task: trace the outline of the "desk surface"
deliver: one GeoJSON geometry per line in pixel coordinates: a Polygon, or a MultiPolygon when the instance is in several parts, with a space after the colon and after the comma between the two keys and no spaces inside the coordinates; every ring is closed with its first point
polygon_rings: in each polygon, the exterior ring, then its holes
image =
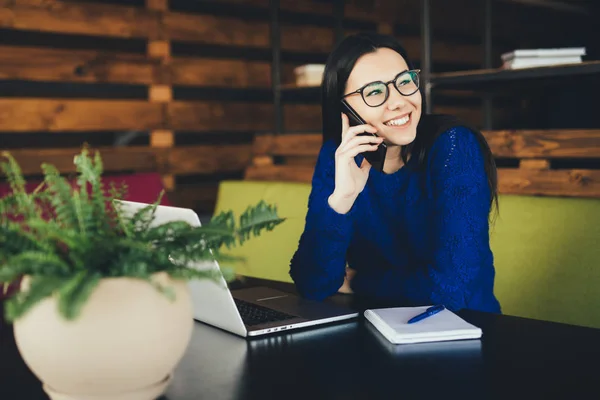
{"type": "MultiPolygon", "coordinates": [[[[389,343],[362,318],[349,322],[247,340],[197,322],[190,345],[163,400],[232,399],[269,399],[274,398],[297,399],[350,399],[431,398],[442,396],[451,399],[468,398],[479,399],[502,398],[600,398],[597,382],[600,371],[600,330],[506,316],[464,311],[458,314],[484,330],[483,340],[394,346],[389,343]]],[[[27,369],[17,351],[11,329],[3,328],[0,346],[0,399],[30,400],[46,399],[39,382],[27,369]]],[[[348,296],[336,296],[328,301],[347,302],[348,296]]],[[[292,289],[289,285],[275,284],[279,289],[292,289]]]]}

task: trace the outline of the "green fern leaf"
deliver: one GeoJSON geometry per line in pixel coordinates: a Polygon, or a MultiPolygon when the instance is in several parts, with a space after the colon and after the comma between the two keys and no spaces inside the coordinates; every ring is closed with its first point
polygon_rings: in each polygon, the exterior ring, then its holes
{"type": "Polygon", "coordinates": [[[243,243],[252,236],[250,235],[259,236],[262,230],[272,231],[274,227],[282,223],[286,219],[279,218],[277,214],[277,210],[275,206],[268,205],[264,201],[260,201],[256,206],[247,208],[245,212],[241,215],[240,220],[239,237],[240,243],[243,243]]]}
{"type": "Polygon", "coordinates": [[[79,190],[75,190],[72,195],[73,203],[73,210],[76,216],[80,233],[86,235],[88,230],[86,224],[86,219],[84,213],[82,202],[86,200],[81,199],[81,193],[79,190]]]}
{"type": "Polygon", "coordinates": [[[133,216],[126,216],[126,214],[122,212],[122,208],[117,201],[114,204],[118,213],[121,226],[128,236],[138,233],[139,238],[139,232],[143,234],[150,229],[150,226],[154,220],[156,209],[160,203],[164,194],[162,190],[158,198],[154,203],[142,208],[135,212],[133,216]]]}
{"type": "Polygon", "coordinates": [[[86,271],[81,271],[61,286],[58,292],[58,307],[60,314],[68,320],[76,319],[79,315],[82,308],[100,281],[101,275],[97,273],[93,273],[86,271]]]}
{"type": "Polygon", "coordinates": [[[56,216],[56,221],[60,223],[63,227],[76,229],[79,225],[72,194],[72,188],[66,178],[62,177],[57,169],[52,165],[46,164],[42,164],[42,169],[44,172],[47,189],[53,196],[51,200],[51,203],[55,210],[56,216]]]}
{"type": "Polygon", "coordinates": [[[53,247],[45,241],[41,240],[30,231],[23,230],[16,224],[6,224],[1,226],[0,227],[0,259],[9,257],[15,254],[27,251],[39,250],[40,251],[52,251],[53,247]]]}
{"type": "Polygon", "coordinates": [[[82,203],[81,207],[83,212],[84,222],[85,228],[88,232],[100,230],[102,232],[107,232],[111,229],[107,218],[106,205],[108,200],[104,194],[102,179],[102,174],[103,168],[100,153],[96,151],[94,160],[90,157],[87,147],[84,147],[81,153],[75,157],[75,163],[78,174],[78,178],[77,182],[80,188],[82,203]],[[91,188],[91,197],[88,199],[88,183],[91,188]]]}
{"type": "MultiPolygon", "coordinates": [[[[154,226],[156,208],[165,192],[162,192],[156,202],[126,218],[115,199],[124,197],[127,190],[118,191],[113,184],[109,196],[104,194],[101,177],[103,166],[99,152],[92,158],[85,147],[75,159],[78,176],[78,187],[73,188],[54,166],[43,164],[42,169],[45,175],[44,183],[31,194],[24,192],[24,180],[14,160],[2,163],[2,169],[8,174],[15,193],[0,201],[0,281],[10,282],[22,275],[33,276],[31,289],[16,295],[6,302],[7,316],[13,319],[23,314],[42,299],[58,291],[59,312],[68,319],[75,319],[100,279],[108,277],[132,277],[149,281],[155,272],[164,272],[177,279],[211,279],[220,284],[234,276],[232,269],[224,268],[220,271],[195,269],[199,262],[217,259],[222,263],[234,263],[244,259],[221,254],[221,248],[233,246],[274,227],[285,220],[277,216],[276,208],[263,202],[246,210],[240,218],[238,227],[232,211],[222,212],[201,227],[193,227],[182,220],[154,226]],[[24,217],[23,223],[15,223],[8,215],[24,217]]],[[[171,299],[173,289],[152,283],[156,289],[171,299]]]]}
{"type": "Polygon", "coordinates": [[[5,301],[5,317],[8,322],[12,322],[19,318],[41,301],[50,296],[65,283],[63,279],[51,276],[35,276],[31,278],[30,286],[28,290],[19,292],[14,296],[6,300],[5,301]]]}
{"type": "Polygon", "coordinates": [[[21,275],[67,276],[70,272],[69,266],[65,261],[55,254],[39,251],[28,251],[19,253],[8,259],[2,269],[0,269],[0,281],[5,282],[11,282],[21,275]]]}
{"type": "Polygon", "coordinates": [[[0,154],[9,161],[5,162],[0,162],[0,167],[6,177],[16,201],[19,213],[27,217],[36,215],[38,210],[34,201],[34,198],[28,195],[25,189],[25,180],[20,167],[16,161],[9,152],[4,151],[0,154]]]}

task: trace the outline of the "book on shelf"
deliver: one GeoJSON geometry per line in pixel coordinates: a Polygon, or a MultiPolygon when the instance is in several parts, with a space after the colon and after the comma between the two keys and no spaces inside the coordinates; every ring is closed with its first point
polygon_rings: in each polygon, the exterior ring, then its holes
{"type": "Polygon", "coordinates": [[[519,49],[502,54],[501,57],[502,61],[507,62],[516,59],[534,59],[551,58],[574,57],[581,57],[586,55],[586,47],[573,47],[571,48],[557,48],[535,49],[519,49]]]}
{"type": "Polygon", "coordinates": [[[515,69],[532,68],[546,66],[564,65],[571,64],[577,64],[582,62],[582,57],[549,57],[547,58],[535,58],[515,59],[503,62],[502,69],[515,69]]]}
{"type": "Polygon", "coordinates": [[[324,64],[307,64],[295,68],[294,71],[296,79],[296,85],[299,87],[306,87],[319,86],[321,83],[323,77],[325,66],[324,64]]]}

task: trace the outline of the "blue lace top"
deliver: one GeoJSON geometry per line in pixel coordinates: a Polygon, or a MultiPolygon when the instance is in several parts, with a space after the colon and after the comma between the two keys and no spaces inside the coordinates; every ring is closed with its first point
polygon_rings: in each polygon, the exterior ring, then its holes
{"type": "Polygon", "coordinates": [[[410,168],[413,158],[404,167],[392,174],[386,174],[372,169],[365,188],[347,214],[338,214],[328,205],[328,198],[334,190],[334,154],[337,146],[332,142],[324,142],[319,155],[313,178],[304,231],[300,239],[298,248],[290,263],[290,274],[299,293],[307,298],[321,300],[337,292],[344,280],[346,263],[357,272],[351,283],[354,293],[384,300],[405,301],[413,305],[444,304],[450,311],[464,308],[500,313],[500,306],[493,293],[494,277],[493,255],[489,245],[489,229],[490,193],[484,168],[483,156],[476,138],[468,128],[454,127],[439,135],[429,153],[425,170],[420,172],[410,168]]]}

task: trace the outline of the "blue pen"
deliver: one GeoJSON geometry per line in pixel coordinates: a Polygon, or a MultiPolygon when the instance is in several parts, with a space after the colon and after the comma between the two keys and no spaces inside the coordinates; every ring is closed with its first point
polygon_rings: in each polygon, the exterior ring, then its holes
{"type": "Polygon", "coordinates": [[[426,310],[426,311],[412,318],[408,321],[408,325],[419,321],[429,317],[436,314],[445,309],[445,305],[438,305],[430,307],[426,310]]]}

